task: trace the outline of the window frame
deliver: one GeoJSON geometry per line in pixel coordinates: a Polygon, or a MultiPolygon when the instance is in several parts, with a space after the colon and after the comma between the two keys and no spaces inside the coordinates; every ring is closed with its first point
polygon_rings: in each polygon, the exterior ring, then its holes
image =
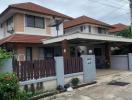
{"type": "Polygon", "coordinates": [[[32,59],[33,55],[32,57],[33,52],[32,47],[26,47],[25,57],[26,56],[25,59],[26,58],[27,62],[28,61],[32,61],[33,57],[32,59]],[[30,50],[30,55],[30,59],[31,60],[27,59],[28,57],[27,56],[29,56],[29,55],[27,55],[27,51],[30,50]]]}
{"type": "Polygon", "coordinates": [[[83,26],[80,26],[80,31],[83,32],[84,31],[83,26]]]}
{"type": "Polygon", "coordinates": [[[102,33],[102,28],[100,27],[98,27],[98,33],[102,33]]]}
{"type": "Polygon", "coordinates": [[[9,31],[15,30],[14,29],[13,18],[13,17],[14,16],[12,16],[8,18],[6,22],[7,30],[8,33],[13,33],[9,31]],[[12,29],[11,30],[9,29],[11,26],[12,29]]]}
{"type": "Polygon", "coordinates": [[[26,21],[25,19],[26,27],[31,27],[36,28],[45,29],[45,19],[46,18],[42,17],[31,15],[26,14],[25,17],[26,21]],[[33,26],[28,25],[28,17],[31,17],[29,16],[33,17],[33,26]],[[42,27],[38,27],[36,24],[36,22],[37,24],[36,19],[40,19],[39,18],[41,19],[43,24],[42,23],[42,27]]]}
{"type": "Polygon", "coordinates": [[[9,18],[8,17],[6,24],[7,24],[7,28],[9,24],[10,26],[12,22],[13,24],[13,16],[9,18]],[[9,23],[10,20],[10,25],[9,23]]]}
{"type": "Polygon", "coordinates": [[[89,24],[88,28],[90,33],[91,33],[91,26],[89,24]]]}

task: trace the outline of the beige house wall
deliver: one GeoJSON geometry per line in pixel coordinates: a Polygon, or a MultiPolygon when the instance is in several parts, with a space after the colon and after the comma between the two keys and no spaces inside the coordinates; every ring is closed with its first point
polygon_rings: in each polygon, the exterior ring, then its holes
{"type": "Polygon", "coordinates": [[[46,32],[47,34],[51,34],[51,27],[48,27],[48,26],[50,23],[50,19],[46,18],[46,32]]]}
{"type": "Polygon", "coordinates": [[[14,31],[17,32],[24,32],[24,14],[15,14],[14,17],[14,31]]]}
{"type": "Polygon", "coordinates": [[[17,60],[21,61],[25,60],[25,47],[22,45],[20,44],[16,46],[16,52],[17,60]]]}
{"type": "Polygon", "coordinates": [[[32,59],[34,60],[38,60],[39,58],[39,54],[40,56],[39,52],[40,54],[39,49],[40,45],[38,44],[18,44],[17,43],[16,48],[14,48],[16,52],[16,54],[18,58],[18,60],[22,61],[26,59],[25,56],[26,58],[26,47],[32,47],[32,59]]]}

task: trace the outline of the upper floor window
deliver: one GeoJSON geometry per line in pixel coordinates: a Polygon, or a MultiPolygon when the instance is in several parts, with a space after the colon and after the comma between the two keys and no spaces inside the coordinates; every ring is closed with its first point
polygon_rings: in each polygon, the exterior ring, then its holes
{"type": "Polygon", "coordinates": [[[0,24],[0,28],[4,27],[3,26],[3,24],[0,24]]]}
{"type": "Polygon", "coordinates": [[[100,27],[98,27],[98,33],[102,33],[102,28],[100,27]]]}
{"type": "Polygon", "coordinates": [[[7,21],[7,31],[10,33],[14,32],[13,31],[13,17],[10,17],[7,21]]]}
{"type": "Polygon", "coordinates": [[[32,47],[26,47],[26,59],[27,61],[31,61],[32,59],[32,47]]]}
{"type": "Polygon", "coordinates": [[[89,32],[91,32],[91,26],[89,24],[88,29],[89,27],[89,32]]]}
{"type": "Polygon", "coordinates": [[[45,28],[45,21],[43,17],[39,17],[30,15],[26,15],[26,26],[28,27],[41,28],[45,28]]]}
{"type": "Polygon", "coordinates": [[[83,32],[83,26],[80,26],[80,31],[83,32]]]}
{"type": "Polygon", "coordinates": [[[10,26],[13,22],[13,17],[12,17],[8,19],[7,22],[7,26],[10,26]]]}

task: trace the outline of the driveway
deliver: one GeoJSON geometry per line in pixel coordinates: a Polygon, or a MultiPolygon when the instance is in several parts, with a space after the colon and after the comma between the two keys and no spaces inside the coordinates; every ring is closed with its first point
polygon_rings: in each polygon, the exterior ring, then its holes
{"type": "Polygon", "coordinates": [[[105,75],[101,76],[103,75],[97,77],[97,79],[98,83],[90,86],[88,86],[81,88],[77,89],[70,93],[71,92],[67,92],[63,94],[61,94],[57,96],[53,99],[53,98],[48,100],[132,100],[132,72],[124,71],[118,71],[120,72],[105,75]],[[121,86],[109,85],[107,84],[112,81],[115,80],[121,82],[126,82],[131,83],[125,86],[121,86]]]}

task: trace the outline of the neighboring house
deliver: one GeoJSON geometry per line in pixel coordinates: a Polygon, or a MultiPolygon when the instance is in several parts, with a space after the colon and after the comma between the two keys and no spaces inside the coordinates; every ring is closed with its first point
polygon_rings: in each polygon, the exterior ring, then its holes
{"type": "Polygon", "coordinates": [[[93,34],[108,34],[108,29],[112,27],[111,26],[105,23],[89,17],[85,16],[81,16],[81,17],[76,18],[70,21],[65,22],[64,25],[64,30],[65,34],[74,33],[79,32],[93,34]]]}
{"type": "Polygon", "coordinates": [[[113,27],[108,30],[109,33],[114,35],[115,34],[124,30],[128,28],[128,26],[124,24],[119,23],[119,24],[110,25],[113,27]]]}
{"type": "MultiPolygon", "coordinates": [[[[57,36],[57,32],[56,27],[51,27],[51,26],[56,20],[60,21],[65,20],[63,21],[73,19],[70,17],[65,15],[49,9],[38,5],[33,3],[27,2],[29,3],[24,3],[9,5],[9,6],[0,16],[0,26],[1,24],[0,31],[0,44],[4,49],[5,47],[8,51],[12,51],[18,60],[29,60],[44,59],[44,57],[53,57],[53,54],[58,55],[60,55],[58,53],[54,53],[54,49],[50,46],[51,47],[44,47],[42,44],[41,39],[45,39],[50,37],[57,36]]],[[[59,26],[58,36],[59,35],[63,35],[63,24],[62,22],[59,26]]]]}

